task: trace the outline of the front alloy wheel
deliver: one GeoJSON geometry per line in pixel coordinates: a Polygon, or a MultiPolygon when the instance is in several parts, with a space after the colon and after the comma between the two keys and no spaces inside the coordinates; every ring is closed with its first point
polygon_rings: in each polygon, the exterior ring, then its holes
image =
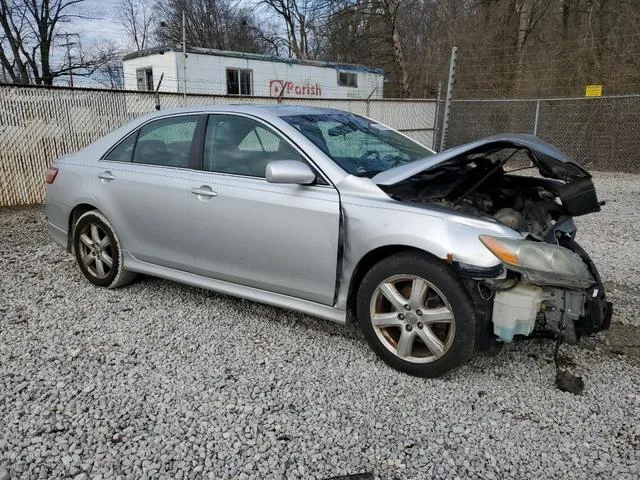
{"type": "Polygon", "coordinates": [[[409,275],[396,275],[386,279],[379,284],[371,300],[370,309],[371,322],[379,339],[386,348],[397,356],[410,362],[425,363],[434,361],[446,354],[453,342],[455,334],[455,318],[451,308],[443,294],[430,282],[421,277],[409,275]]]}
{"type": "Polygon", "coordinates": [[[394,368],[409,374],[422,377],[437,377],[464,363],[473,354],[475,334],[475,315],[470,297],[455,270],[443,261],[417,251],[407,251],[390,256],[372,267],[363,278],[357,293],[356,306],[359,326],[369,344],[379,357],[394,368]]]}

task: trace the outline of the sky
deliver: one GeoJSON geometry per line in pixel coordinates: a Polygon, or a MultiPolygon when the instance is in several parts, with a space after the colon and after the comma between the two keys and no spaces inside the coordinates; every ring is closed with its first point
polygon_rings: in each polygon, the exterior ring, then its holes
{"type": "Polygon", "coordinates": [[[122,43],[126,43],[126,37],[121,27],[116,20],[119,0],[86,0],[79,9],[80,13],[89,17],[76,19],[70,24],[62,27],[63,29],[79,33],[83,42],[91,42],[103,40],[114,40],[122,43]]]}
{"type": "MultiPolygon", "coordinates": [[[[130,41],[118,21],[118,12],[120,0],[86,0],[77,6],[75,13],[81,14],[83,18],[77,18],[67,24],[60,25],[58,33],[78,33],[83,50],[88,50],[94,44],[106,41],[116,42],[125,53],[132,49],[130,41]]],[[[66,52],[64,47],[54,45],[53,58],[55,62],[64,63],[66,52]]],[[[96,82],[87,78],[77,78],[76,84],[96,86],[96,82]]],[[[239,5],[255,4],[257,0],[240,0],[239,5]]],[[[68,81],[67,76],[57,80],[59,84],[66,85],[68,81]]],[[[77,51],[72,51],[72,55],[77,55],[77,51]]],[[[59,40],[60,46],[65,40],[59,40]]]]}

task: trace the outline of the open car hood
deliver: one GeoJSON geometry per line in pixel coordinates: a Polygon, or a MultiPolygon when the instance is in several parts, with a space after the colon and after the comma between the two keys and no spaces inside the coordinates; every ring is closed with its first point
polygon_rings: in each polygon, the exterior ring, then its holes
{"type": "Polygon", "coordinates": [[[455,147],[425,158],[378,173],[372,179],[376,184],[384,186],[393,185],[441,164],[475,154],[490,154],[503,149],[521,149],[526,150],[530,159],[544,177],[562,180],[568,182],[583,178],[591,178],[590,174],[564,154],[551,145],[532,135],[520,134],[499,134],[455,147]]]}

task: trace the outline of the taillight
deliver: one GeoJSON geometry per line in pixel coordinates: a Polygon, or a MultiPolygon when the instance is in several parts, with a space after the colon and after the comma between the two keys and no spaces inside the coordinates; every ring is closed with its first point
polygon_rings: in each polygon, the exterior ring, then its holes
{"type": "Polygon", "coordinates": [[[47,171],[45,178],[46,183],[49,184],[53,184],[57,176],[59,170],[56,167],[50,166],[47,171]]]}

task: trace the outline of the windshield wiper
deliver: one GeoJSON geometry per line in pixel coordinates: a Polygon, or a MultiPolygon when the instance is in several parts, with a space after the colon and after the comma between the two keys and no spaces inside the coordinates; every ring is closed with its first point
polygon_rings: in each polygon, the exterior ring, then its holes
{"type": "Polygon", "coordinates": [[[386,170],[365,170],[367,171],[362,171],[354,173],[353,175],[359,177],[366,177],[371,178],[379,173],[380,173],[386,170]]]}

